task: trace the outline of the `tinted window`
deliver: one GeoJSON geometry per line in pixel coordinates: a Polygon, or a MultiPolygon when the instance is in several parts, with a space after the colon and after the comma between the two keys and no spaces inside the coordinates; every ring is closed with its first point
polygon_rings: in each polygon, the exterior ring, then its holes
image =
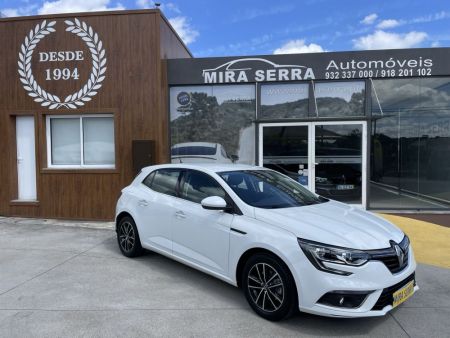
{"type": "Polygon", "coordinates": [[[247,170],[245,171],[233,171],[220,173],[220,175],[239,197],[246,203],[255,207],[270,209],[279,208],[295,207],[320,203],[328,200],[315,195],[295,181],[285,176],[273,171],[265,170],[247,170]]]}
{"type": "Polygon", "coordinates": [[[364,114],[364,103],[365,83],[362,81],[354,81],[350,82],[331,82],[315,83],[315,93],[317,108],[318,117],[360,116],[364,114]]]}
{"type": "Polygon", "coordinates": [[[169,195],[176,196],[177,185],[178,177],[179,179],[180,170],[166,169],[162,169],[156,171],[152,181],[151,180],[150,188],[155,191],[169,195]]]}
{"type": "Polygon", "coordinates": [[[193,202],[200,203],[204,198],[212,196],[219,196],[225,199],[226,194],[222,187],[211,177],[204,173],[196,171],[188,171],[185,178],[180,197],[188,200],[193,202]]]}
{"type": "Polygon", "coordinates": [[[386,112],[395,112],[401,109],[427,109],[446,108],[450,107],[450,78],[446,77],[440,78],[428,78],[376,80],[373,81],[372,92],[372,111],[373,115],[380,115],[381,111],[386,112]]]}
{"type": "Polygon", "coordinates": [[[151,184],[153,179],[155,175],[155,172],[151,172],[144,180],[142,183],[148,187],[151,188],[151,184]]]}
{"type": "Polygon", "coordinates": [[[450,205],[450,110],[431,109],[425,111],[400,109],[395,112],[385,112],[372,122],[372,152],[370,188],[370,207],[382,209],[395,208],[424,209],[448,209],[450,205]]]}
{"type": "Polygon", "coordinates": [[[372,119],[370,190],[370,207],[380,209],[404,208],[413,210],[422,209],[449,209],[450,203],[450,77],[440,77],[438,78],[422,78],[374,80],[372,88],[372,119]]]}
{"type": "Polygon", "coordinates": [[[215,155],[216,153],[216,148],[214,147],[202,146],[184,146],[186,147],[182,147],[172,148],[172,155],[215,155]]]}
{"type": "Polygon", "coordinates": [[[259,114],[259,118],[264,119],[295,118],[308,117],[309,93],[309,86],[306,82],[301,84],[265,84],[261,85],[261,110],[259,114]]]}
{"type": "MultiPolygon", "coordinates": [[[[224,148],[227,154],[237,158],[237,163],[253,164],[255,159],[255,129],[254,122],[256,115],[255,84],[243,84],[233,85],[227,84],[225,85],[180,86],[170,87],[170,119],[171,147],[175,149],[186,146],[201,145],[191,143],[212,143],[217,144],[224,148]]],[[[193,154],[190,149],[188,153],[172,154],[172,161],[179,164],[180,158],[173,158],[180,155],[206,156],[205,160],[200,158],[191,159],[185,157],[180,160],[184,163],[195,160],[195,162],[211,162],[211,157],[216,154],[214,146],[214,150],[208,149],[210,153],[193,154]]]]}

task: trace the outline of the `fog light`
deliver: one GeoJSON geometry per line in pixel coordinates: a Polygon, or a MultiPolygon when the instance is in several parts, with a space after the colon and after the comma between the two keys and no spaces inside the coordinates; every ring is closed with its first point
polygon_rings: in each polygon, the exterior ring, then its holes
{"type": "Polygon", "coordinates": [[[318,302],[320,304],[337,307],[344,308],[357,308],[362,305],[362,304],[367,297],[372,291],[361,291],[363,292],[357,291],[333,291],[327,293],[320,298],[318,302]]]}

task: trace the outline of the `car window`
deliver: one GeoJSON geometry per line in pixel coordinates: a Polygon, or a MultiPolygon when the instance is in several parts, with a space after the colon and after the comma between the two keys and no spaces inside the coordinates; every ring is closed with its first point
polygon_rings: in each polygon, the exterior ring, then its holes
{"type": "Polygon", "coordinates": [[[169,195],[173,196],[177,196],[177,185],[178,179],[180,175],[181,170],[173,169],[161,169],[154,172],[154,176],[152,178],[150,175],[145,179],[143,183],[150,187],[152,190],[169,195]],[[148,177],[151,182],[144,183],[148,177]]]}
{"type": "Polygon", "coordinates": [[[142,183],[148,187],[151,188],[151,184],[153,179],[155,175],[155,171],[152,172],[148,175],[147,176],[143,181],[142,183]]]}
{"type": "Polygon", "coordinates": [[[328,200],[313,194],[297,182],[286,176],[282,175],[277,172],[269,170],[244,170],[240,171],[223,172],[219,174],[224,180],[244,202],[252,206],[262,208],[278,208],[295,207],[320,203],[326,202],[328,200]]]}
{"type": "Polygon", "coordinates": [[[207,146],[184,146],[182,147],[178,147],[172,148],[171,155],[175,156],[184,155],[215,155],[216,153],[216,149],[215,147],[207,146]]]}
{"type": "Polygon", "coordinates": [[[221,149],[221,153],[224,158],[228,158],[228,155],[223,147],[221,149]]]}
{"type": "Polygon", "coordinates": [[[204,198],[212,196],[219,196],[225,199],[226,194],[224,190],[217,181],[207,174],[198,171],[192,170],[188,170],[185,174],[184,184],[183,184],[180,197],[193,202],[200,203],[204,198]]]}

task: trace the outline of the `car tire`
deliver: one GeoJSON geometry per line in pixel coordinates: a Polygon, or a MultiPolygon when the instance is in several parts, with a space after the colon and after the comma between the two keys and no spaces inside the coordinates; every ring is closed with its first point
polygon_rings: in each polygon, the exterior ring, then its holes
{"type": "Polygon", "coordinates": [[[251,256],[247,261],[243,269],[241,284],[248,303],[257,314],[266,319],[272,321],[278,321],[287,318],[298,311],[298,300],[295,282],[286,264],[278,258],[273,255],[263,253],[251,256]]]}
{"type": "Polygon", "coordinates": [[[117,238],[120,250],[124,256],[129,257],[137,257],[143,253],[143,249],[141,245],[139,234],[134,220],[131,217],[127,216],[122,218],[119,222],[117,226],[117,238]]]}

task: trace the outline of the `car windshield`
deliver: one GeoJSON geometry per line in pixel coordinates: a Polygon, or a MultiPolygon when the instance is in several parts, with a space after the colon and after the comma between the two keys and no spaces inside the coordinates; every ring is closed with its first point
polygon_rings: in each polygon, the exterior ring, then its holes
{"type": "Polygon", "coordinates": [[[178,155],[215,155],[216,153],[216,148],[214,147],[202,146],[182,146],[184,147],[180,147],[172,148],[171,154],[175,156],[178,155]]]}
{"type": "Polygon", "coordinates": [[[246,203],[254,207],[270,209],[279,208],[297,207],[321,203],[328,201],[327,199],[317,196],[292,179],[277,172],[269,170],[244,170],[240,171],[231,171],[218,173],[237,195],[246,203]]]}

